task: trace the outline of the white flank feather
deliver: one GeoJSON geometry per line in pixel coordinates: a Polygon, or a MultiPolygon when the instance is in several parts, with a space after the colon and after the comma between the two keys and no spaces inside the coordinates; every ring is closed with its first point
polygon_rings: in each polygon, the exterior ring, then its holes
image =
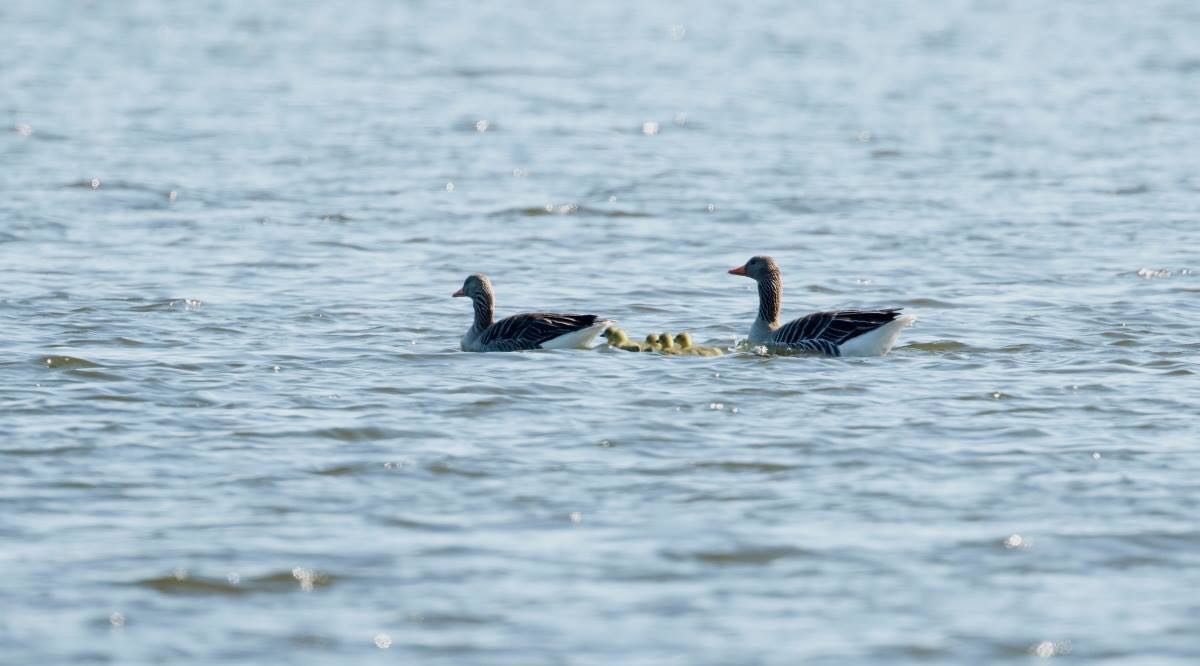
{"type": "Polygon", "coordinates": [[[594,338],[615,322],[604,320],[587,327],[552,339],[541,344],[542,349],[568,349],[587,348],[594,338]]]}
{"type": "Polygon", "coordinates": [[[917,318],[913,315],[902,315],[894,320],[874,330],[855,337],[839,345],[839,350],[842,356],[882,356],[888,353],[903,329],[913,323],[917,318]]]}

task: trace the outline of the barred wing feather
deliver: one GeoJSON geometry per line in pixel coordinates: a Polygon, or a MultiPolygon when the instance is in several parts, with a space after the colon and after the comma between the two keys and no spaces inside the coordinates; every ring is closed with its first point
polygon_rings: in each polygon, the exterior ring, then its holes
{"type": "Polygon", "coordinates": [[[559,337],[588,327],[596,323],[599,318],[595,315],[540,313],[525,313],[512,316],[496,322],[484,332],[480,339],[480,344],[497,351],[512,351],[538,348],[544,343],[559,337]]]}
{"type": "Polygon", "coordinates": [[[846,310],[814,313],[792,321],[773,331],[771,335],[771,343],[839,356],[838,346],[845,342],[865,333],[875,330],[895,320],[899,316],[900,308],[880,310],[846,310]]]}

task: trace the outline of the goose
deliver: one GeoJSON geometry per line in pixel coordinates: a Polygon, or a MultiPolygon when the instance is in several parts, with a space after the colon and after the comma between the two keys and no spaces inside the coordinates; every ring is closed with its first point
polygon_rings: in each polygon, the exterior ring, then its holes
{"type": "Polygon", "coordinates": [[[614,327],[610,327],[605,329],[602,334],[610,346],[619,347],[630,342],[626,333],[621,329],[614,327]]]}
{"type": "Polygon", "coordinates": [[[652,334],[646,335],[646,342],[635,342],[630,340],[626,332],[616,327],[611,327],[602,332],[610,347],[632,352],[642,351],[647,352],[655,351],[670,355],[720,356],[724,352],[720,349],[715,347],[694,346],[691,334],[684,332],[674,335],[668,333],[652,334]]]}
{"type": "Polygon", "coordinates": [[[630,351],[637,352],[643,350],[642,344],[630,340],[624,330],[614,327],[609,327],[603,333],[610,347],[621,349],[625,351],[630,351]]]}
{"type": "Polygon", "coordinates": [[[614,323],[591,314],[523,313],[493,322],[494,299],[492,284],[487,276],[477,273],[467,277],[459,290],[453,293],[451,297],[470,297],[474,308],[474,322],[461,340],[462,351],[477,352],[586,348],[596,335],[614,323]]]}
{"type": "Polygon", "coordinates": [[[914,315],[900,315],[900,307],[877,310],[845,310],[813,313],[781,325],[780,314],[782,284],[780,270],[773,258],[768,256],[754,256],[743,265],[729,270],[730,274],[748,277],[758,282],[759,306],[758,314],[750,329],[749,338],[751,343],[817,352],[833,356],[882,356],[888,353],[902,330],[916,320],[914,315]]]}

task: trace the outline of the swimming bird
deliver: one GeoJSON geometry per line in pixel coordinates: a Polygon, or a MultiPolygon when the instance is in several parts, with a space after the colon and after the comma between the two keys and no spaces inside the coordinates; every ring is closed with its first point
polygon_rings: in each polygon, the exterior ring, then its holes
{"type": "Polygon", "coordinates": [[[610,347],[633,352],[641,351],[646,352],[659,352],[670,355],[679,355],[718,356],[723,354],[723,350],[713,347],[694,346],[690,333],[684,332],[674,335],[668,333],[652,334],[646,335],[646,342],[635,342],[630,340],[626,332],[616,327],[608,327],[603,333],[610,347]]]}
{"type": "Polygon", "coordinates": [[[728,273],[753,278],[758,283],[759,299],[759,312],[750,329],[749,338],[751,343],[817,352],[833,356],[881,356],[888,353],[902,330],[916,319],[913,315],[900,315],[900,307],[877,310],[845,310],[813,313],[781,325],[780,314],[782,286],[781,273],[775,261],[770,256],[754,256],[742,266],[730,269],[728,273]]]}
{"type": "Polygon", "coordinates": [[[618,347],[629,342],[626,332],[616,327],[608,327],[601,333],[611,347],[618,347]]]}
{"type": "Polygon", "coordinates": [[[484,274],[477,273],[468,276],[459,290],[453,293],[452,297],[470,297],[474,308],[474,322],[460,341],[463,351],[475,352],[586,348],[593,338],[613,323],[591,314],[567,314],[536,312],[519,314],[493,322],[494,298],[491,282],[484,274]]]}
{"type": "Polygon", "coordinates": [[[642,351],[644,347],[639,343],[630,341],[625,331],[615,327],[609,327],[603,333],[610,347],[618,348],[627,351],[642,351]]]}

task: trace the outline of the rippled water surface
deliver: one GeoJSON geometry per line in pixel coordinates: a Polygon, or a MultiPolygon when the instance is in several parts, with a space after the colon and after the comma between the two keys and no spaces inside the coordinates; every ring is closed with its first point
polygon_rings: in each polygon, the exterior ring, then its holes
{"type": "Polygon", "coordinates": [[[1200,11],[1193,2],[647,3],[185,3],[16,0],[0,5],[0,585],[2,663],[607,664],[992,663],[1050,657],[1099,663],[1195,663],[1200,657],[1200,377],[1200,11]],[[473,270],[493,276],[501,316],[528,309],[598,312],[635,334],[687,330],[702,342],[731,348],[746,333],[756,305],[751,282],[724,273],[754,253],[772,253],[784,268],[786,315],[827,308],[901,306],[920,318],[886,359],[834,359],[735,352],[713,359],[603,350],[480,355],[457,351],[471,309],[449,296],[473,270]]]}

